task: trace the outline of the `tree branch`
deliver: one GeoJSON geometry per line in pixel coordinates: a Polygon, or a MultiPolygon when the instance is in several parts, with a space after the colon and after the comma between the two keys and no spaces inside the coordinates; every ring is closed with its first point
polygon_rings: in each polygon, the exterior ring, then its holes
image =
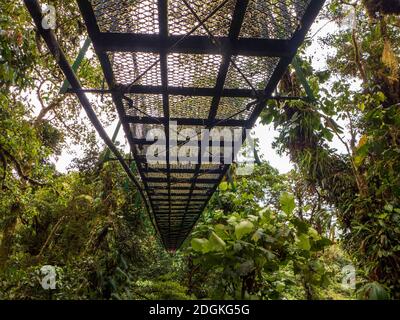
{"type": "Polygon", "coordinates": [[[19,176],[26,181],[34,185],[41,186],[45,186],[46,184],[35,180],[31,178],[23,172],[23,170],[21,165],[16,158],[1,145],[0,144],[0,149],[3,153],[3,155],[10,159],[14,166],[19,176]]]}
{"type": "Polygon", "coordinates": [[[50,241],[53,236],[66,216],[65,215],[61,217],[56,224],[52,229],[49,235],[41,249],[38,255],[39,260],[42,257],[44,249],[46,248],[50,241]]]}
{"type": "Polygon", "coordinates": [[[357,66],[361,76],[363,82],[366,87],[368,83],[368,82],[363,64],[362,65],[361,59],[360,52],[356,36],[356,30],[357,29],[353,28],[352,33],[352,41],[354,49],[354,54],[355,62],[357,66]]]}
{"type": "Polygon", "coordinates": [[[55,108],[59,106],[61,102],[65,99],[65,96],[59,96],[59,97],[54,99],[47,107],[43,107],[44,105],[40,96],[40,92],[38,95],[38,98],[42,105],[42,108],[39,114],[36,118],[34,122],[34,126],[37,127],[43,120],[47,113],[54,110],[55,108]]]}
{"type": "Polygon", "coordinates": [[[0,151],[0,159],[2,163],[3,170],[3,174],[1,178],[2,184],[3,189],[5,186],[5,182],[7,174],[7,162],[5,158],[5,156],[1,150],[0,151]]]}

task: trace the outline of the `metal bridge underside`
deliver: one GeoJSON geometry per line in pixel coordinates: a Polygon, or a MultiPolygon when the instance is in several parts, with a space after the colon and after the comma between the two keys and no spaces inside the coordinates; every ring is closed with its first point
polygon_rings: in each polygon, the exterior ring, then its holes
{"type": "MultiPolygon", "coordinates": [[[[272,96],[279,81],[302,43],[307,32],[323,4],[322,0],[110,0],[77,0],[78,4],[97,55],[132,152],[144,197],[164,246],[172,250],[179,248],[191,230],[229,168],[230,163],[207,163],[198,151],[198,161],[182,163],[170,160],[178,153],[179,147],[170,144],[170,133],[178,132],[178,139],[185,142],[187,137],[179,135],[182,129],[189,128],[196,130],[200,143],[209,144],[208,138],[200,133],[202,129],[223,128],[244,130],[253,127],[268,98],[272,96]],[[157,163],[147,161],[146,152],[152,142],[146,141],[146,136],[150,129],[158,129],[165,133],[158,144],[164,144],[158,157],[164,160],[157,163]],[[177,128],[170,128],[170,121],[177,122],[177,128]]],[[[224,140],[219,151],[209,147],[207,157],[224,155],[224,140]]],[[[244,134],[238,138],[243,141],[244,134]]]]}
{"type": "MultiPolygon", "coordinates": [[[[302,0],[170,0],[145,0],[141,1],[123,0],[78,0],[79,6],[101,65],[134,157],[144,194],[162,241],[167,249],[177,249],[188,235],[229,168],[229,162],[207,163],[199,151],[197,161],[183,163],[172,161],[179,150],[179,146],[170,145],[170,135],[177,131],[178,140],[184,143],[187,137],[179,134],[185,128],[195,129],[200,143],[208,144],[208,137],[201,134],[201,130],[216,128],[242,129],[251,128],[265,105],[266,100],[272,95],[279,80],[290,63],[322,5],[322,1],[302,0]],[[150,129],[158,129],[164,132],[161,151],[157,155],[161,161],[157,163],[147,161],[146,153],[151,143],[145,139],[150,129]],[[170,128],[171,120],[177,124],[177,128],[170,128]]],[[[224,152],[224,141],[219,149],[209,148],[207,154],[209,162],[215,149],[221,159],[224,152]]]]}

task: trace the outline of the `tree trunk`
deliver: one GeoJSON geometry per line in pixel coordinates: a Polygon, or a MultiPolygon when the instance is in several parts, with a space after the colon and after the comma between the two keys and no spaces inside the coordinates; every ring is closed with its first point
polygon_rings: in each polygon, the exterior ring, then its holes
{"type": "Polygon", "coordinates": [[[11,211],[11,216],[6,218],[2,236],[2,240],[0,246],[0,270],[3,270],[7,263],[10,255],[12,251],[12,247],[15,229],[17,222],[17,213],[19,210],[19,204],[13,204],[11,211]]]}

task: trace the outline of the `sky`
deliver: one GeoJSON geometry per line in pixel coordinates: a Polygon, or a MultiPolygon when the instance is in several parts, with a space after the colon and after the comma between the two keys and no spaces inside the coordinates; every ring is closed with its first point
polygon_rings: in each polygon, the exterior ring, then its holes
{"type": "MultiPolygon", "coordinates": [[[[289,157],[284,155],[280,156],[272,147],[272,143],[279,134],[273,127],[273,125],[267,126],[260,124],[258,120],[254,130],[254,136],[259,139],[260,152],[263,156],[263,159],[268,161],[274,168],[278,169],[280,173],[286,173],[293,169],[293,165],[290,161],[289,157]]],[[[314,23],[309,31],[309,35],[315,35],[313,38],[312,45],[306,49],[306,54],[313,57],[312,64],[313,68],[317,71],[322,70],[326,67],[326,61],[328,57],[332,52],[325,47],[321,47],[321,44],[318,40],[337,30],[337,27],[335,23],[324,20],[319,20],[314,23]]],[[[336,149],[340,153],[345,153],[347,152],[342,142],[335,136],[330,144],[331,147],[336,149]]],[[[341,127],[346,126],[346,124],[339,120],[336,121],[341,127]]]]}
{"type": "MultiPolygon", "coordinates": [[[[293,164],[290,161],[288,156],[284,155],[280,156],[272,147],[273,140],[278,136],[278,132],[274,130],[273,125],[261,125],[258,120],[257,123],[253,130],[253,136],[259,140],[259,152],[263,159],[269,162],[274,168],[278,169],[280,173],[287,173],[293,168],[293,164]]],[[[318,39],[325,36],[337,28],[335,24],[326,22],[325,20],[321,20],[314,23],[308,35],[318,34],[313,39],[313,43],[307,50],[307,55],[312,55],[313,57],[312,64],[315,70],[320,70],[325,68],[327,56],[331,53],[325,48],[321,48],[318,39]]],[[[82,155],[82,148],[78,145],[72,145],[68,150],[64,150],[59,158],[54,158],[57,170],[64,173],[67,172],[70,165],[73,159],[82,155]]],[[[331,144],[332,148],[337,148],[338,152],[344,153],[345,149],[342,143],[335,137],[331,144]]],[[[129,151],[127,142],[121,129],[117,140],[123,145],[125,145],[125,152],[129,151]]],[[[111,126],[105,128],[109,136],[112,136],[118,121],[117,119],[111,126]]]]}

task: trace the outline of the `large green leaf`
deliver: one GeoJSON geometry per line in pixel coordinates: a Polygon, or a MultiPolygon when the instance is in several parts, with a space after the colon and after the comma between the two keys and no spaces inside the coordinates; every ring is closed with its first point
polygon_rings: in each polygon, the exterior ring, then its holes
{"type": "Polygon", "coordinates": [[[314,242],[313,243],[313,251],[318,251],[322,250],[328,246],[332,245],[332,241],[327,238],[324,237],[314,242]]]}
{"type": "Polygon", "coordinates": [[[226,243],[214,232],[212,232],[208,241],[208,247],[209,251],[219,251],[223,250],[226,246],[226,243]]]}
{"type": "Polygon", "coordinates": [[[214,226],[214,230],[217,235],[223,239],[225,239],[229,238],[227,230],[228,229],[227,226],[226,226],[222,224],[218,224],[214,226]]]}
{"type": "Polygon", "coordinates": [[[208,240],[203,238],[193,238],[191,241],[191,245],[194,251],[199,252],[203,252],[205,248],[206,248],[208,244],[208,240]]]}
{"type": "Polygon", "coordinates": [[[294,197],[293,195],[286,192],[283,192],[280,198],[281,209],[288,215],[292,214],[293,211],[295,207],[295,202],[294,197]]]}
{"type": "Polygon", "coordinates": [[[361,292],[361,298],[367,299],[370,300],[385,300],[389,299],[389,295],[387,291],[382,285],[377,282],[372,282],[367,284],[360,290],[361,292]]]}
{"type": "Polygon", "coordinates": [[[253,232],[252,231],[254,227],[253,223],[247,220],[244,220],[235,226],[235,234],[237,239],[240,239],[245,235],[251,232],[253,232]]]}
{"type": "Polygon", "coordinates": [[[298,240],[297,245],[299,249],[310,251],[311,247],[310,241],[308,235],[304,234],[301,234],[298,238],[298,240]]]}
{"type": "Polygon", "coordinates": [[[291,221],[296,228],[298,233],[298,234],[307,233],[309,228],[309,226],[308,224],[297,217],[293,217],[291,220],[291,221]]]}
{"type": "Polygon", "coordinates": [[[317,231],[318,230],[313,229],[315,228],[309,227],[308,230],[308,234],[313,240],[317,240],[321,238],[317,231]]]}

